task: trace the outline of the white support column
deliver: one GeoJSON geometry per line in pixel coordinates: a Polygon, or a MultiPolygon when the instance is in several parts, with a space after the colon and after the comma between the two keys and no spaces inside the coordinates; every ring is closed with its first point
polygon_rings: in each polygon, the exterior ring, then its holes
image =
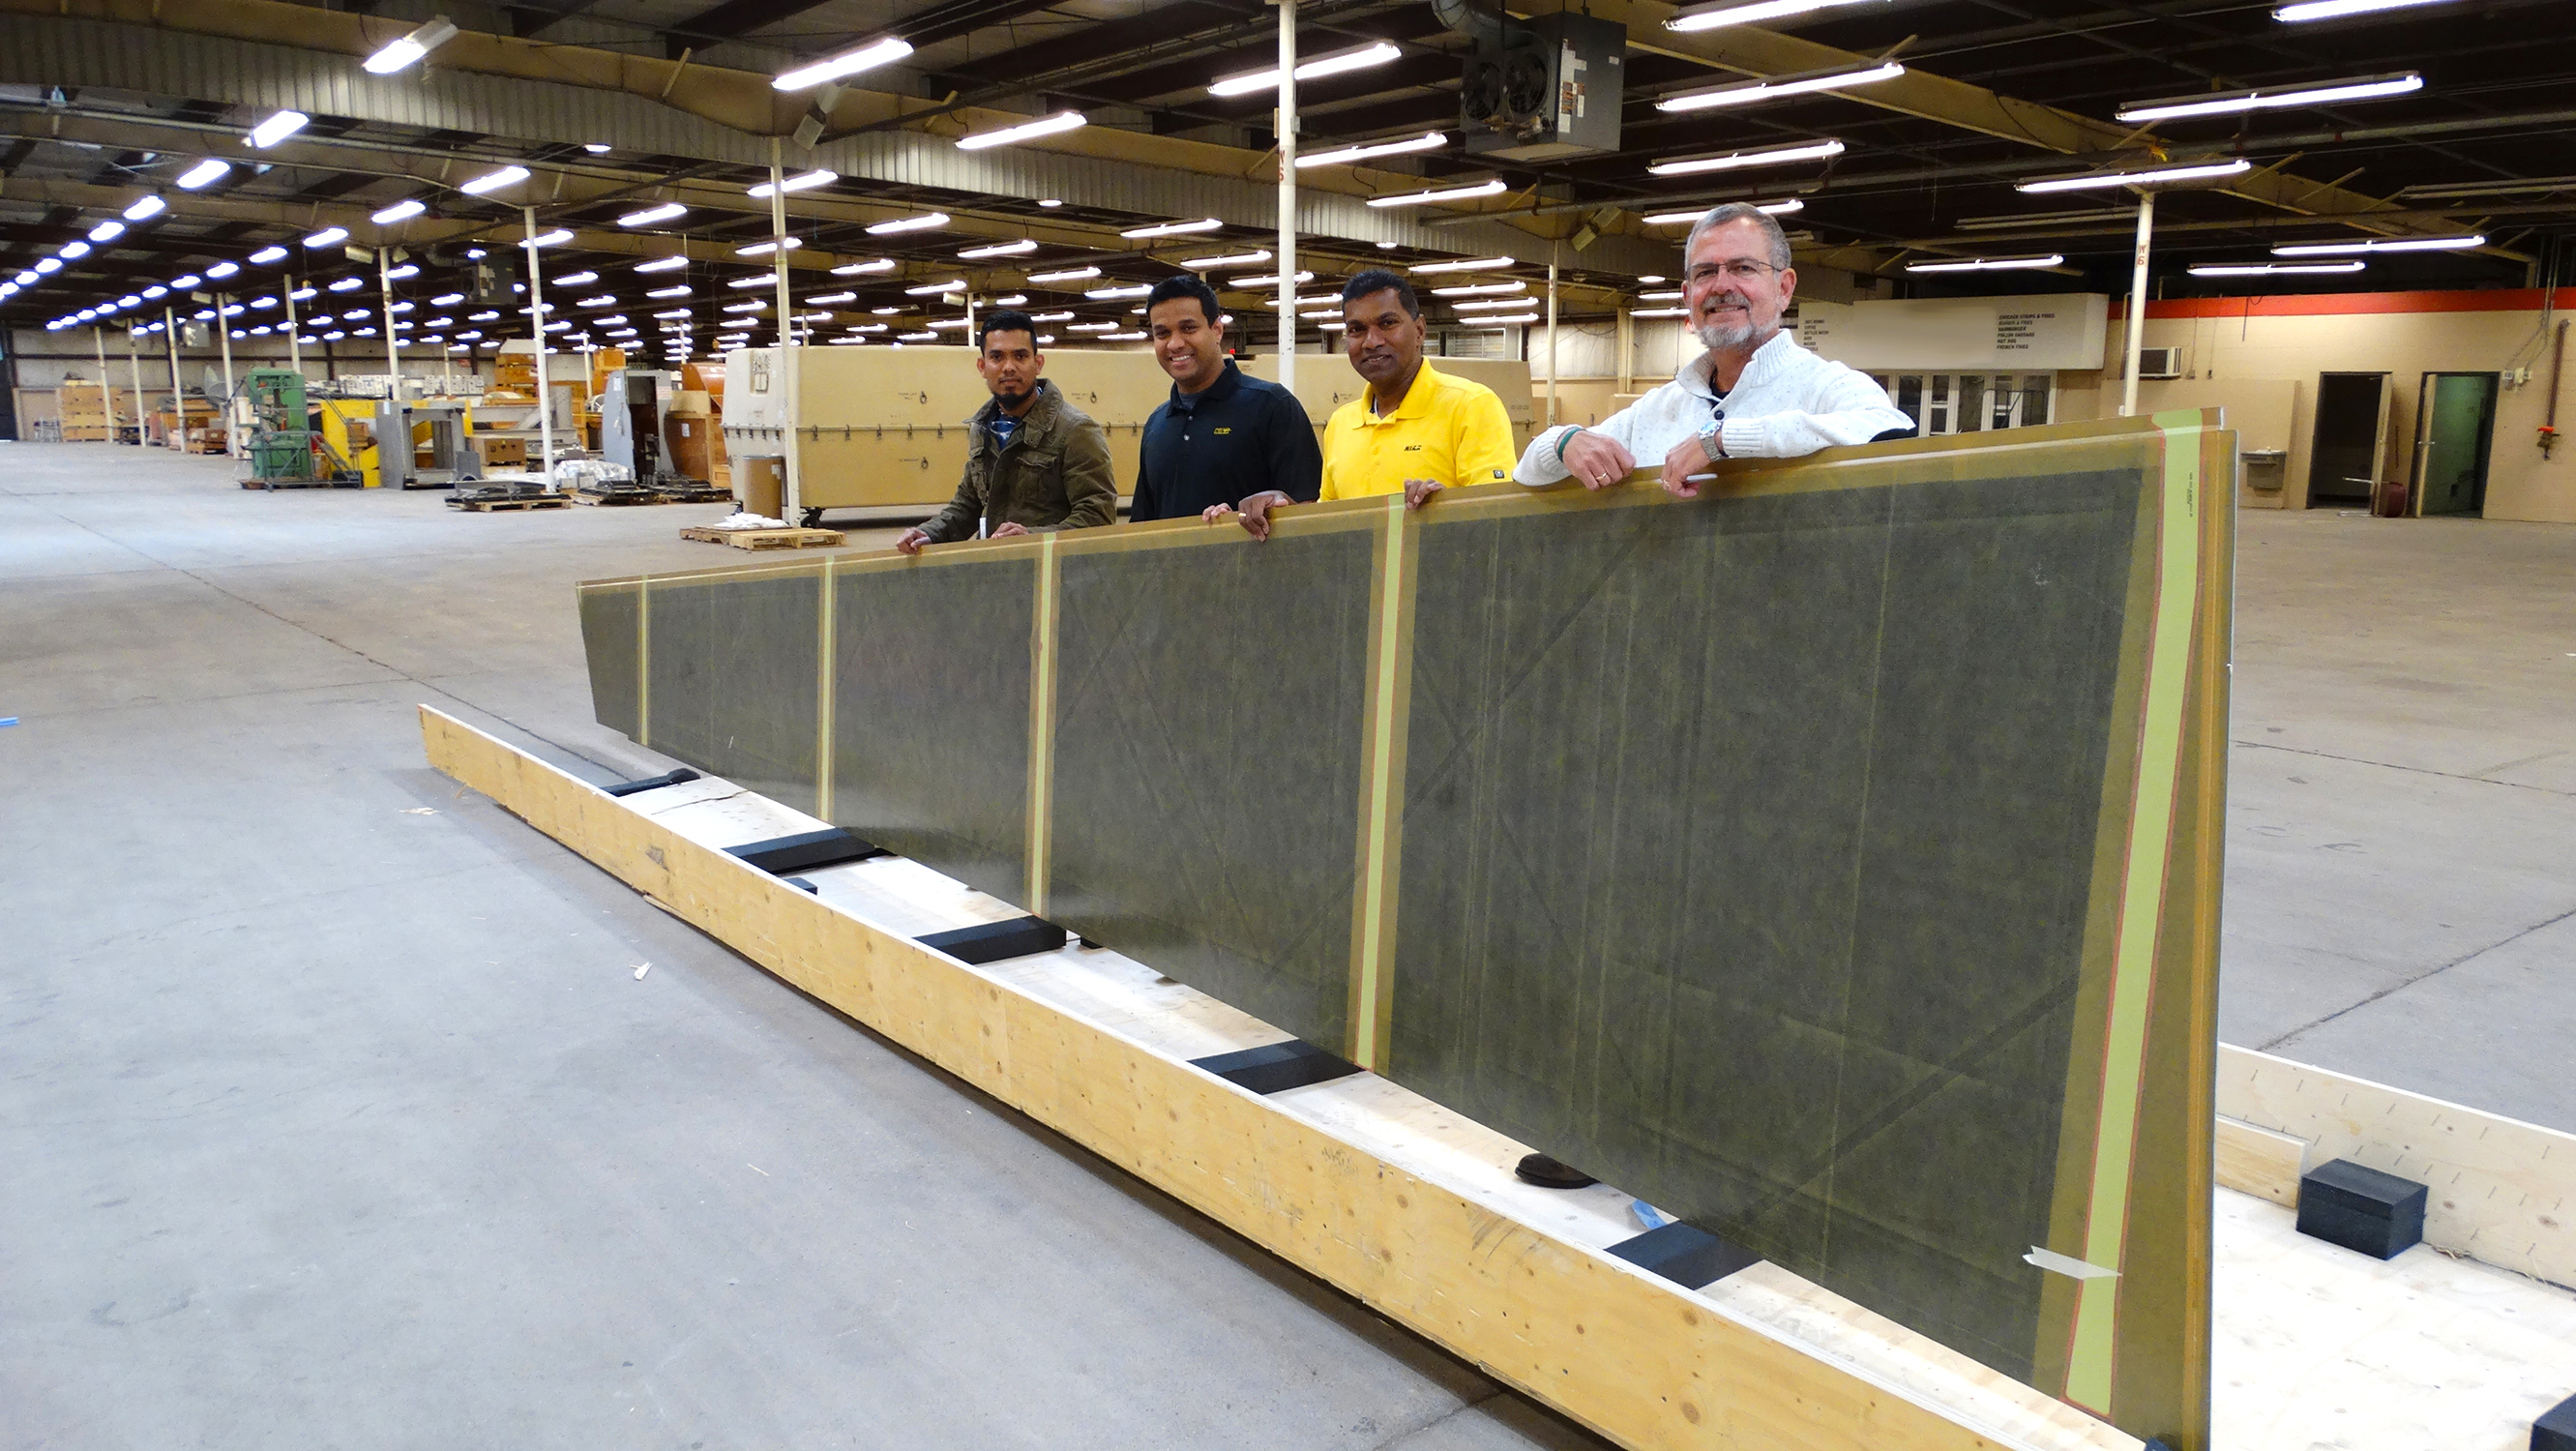
{"type": "Polygon", "coordinates": [[[2120,417],[2134,416],[2137,409],[2149,264],[2155,193],[2151,190],[2141,190],[2140,194],[2133,261],[2133,272],[2125,342],[2124,388],[2120,417]]]}
{"type": "Polygon", "coordinates": [[[1559,337],[1558,277],[1560,271],[1553,242],[1547,277],[1547,298],[1546,333],[1549,364],[1544,425],[1553,429],[1559,421],[1558,374],[1561,370],[1561,356],[1558,349],[1559,337]]]}
{"type": "MultiPolygon", "coordinates": [[[[165,306],[165,335],[167,346],[173,414],[180,448],[184,451],[187,417],[184,406],[184,386],[182,382],[178,352],[179,331],[176,326],[174,309],[165,306]]],[[[138,395],[138,442],[143,436],[140,414],[142,406],[138,395]]]]}
{"type": "MultiPolygon", "coordinates": [[[[137,336],[130,322],[128,329],[130,380],[135,401],[138,447],[143,443],[142,414],[144,410],[137,336]]],[[[111,439],[115,433],[115,419],[111,387],[109,404],[111,439]]],[[[165,320],[169,314],[165,307],[165,320]]]]}
{"type": "Polygon", "coordinates": [[[225,423],[227,456],[239,456],[240,430],[235,426],[234,381],[229,345],[230,324],[226,314],[232,303],[227,295],[218,293],[216,297],[216,327],[219,344],[225,401],[223,416],[225,423]]]}
{"type": "Polygon", "coordinates": [[[534,367],[540,426],[541,461],[537,470],[550,488],[553,477],[554,455],[551,403],[546,362],[546,313],[541,310],[543,303],[540,252],[535,240],[538,234],[534,207],[523,207],[524,247],[527,257],[528,314],[531,318],[535,352],[534,367]]]}
{"type": "Polygon", "coordinates": [[[1276,0],[1279,14],[1276,128],[1279,154],[1277,271],[1278,351],[1278,383],[1293,393],[1295,386],[1295,359],[1297,312],[1297,271],[1296,166],[1298,122],[1295,73],[1297,58],[1293,0],[1276,0]]]}
{"type": "Polygon", "coordinates": [[[772,137],[770,164],[771,207],[779,363],[776,384],[782,391],[782,413],[786,426],[782,440],[783,468],[781,512],[787,525],[801,524],[801,448],[797,431],[800,421],[800,358],[794,336],[785,239],[787,232],[781,141],[772,137]]]}
{"type": "MultiPolygon", "coordinates": [[[[110,442],[114,443],[115,419],[114,390],[112,382],[107,375],[103,336],[103,324],[93,324],[94,346],[103,401],[110,429],[110,442]]],[[[131,325],[129,321],[129,338],[131,325]]]]}
{"type": "Polygon", "coordinates": [[[296,289],[296,280],[292,273],[284,274],[281,291],[281,299],[284,306],[290,356],[290,366],[301,375],[300,338],[300,325],[298,321],[294,296],[296,289]]]}
{"type": "Polygon", "coordinates": [[[391,246],[379,246],[376,251],[379,267],[380,299],[389,369],[389,396],[396,402],[402,401],[398,344],[390,276],[391,246]]]}

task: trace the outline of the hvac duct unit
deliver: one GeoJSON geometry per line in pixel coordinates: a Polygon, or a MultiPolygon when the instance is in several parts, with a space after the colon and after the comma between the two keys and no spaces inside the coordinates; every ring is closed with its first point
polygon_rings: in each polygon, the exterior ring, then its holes
{"type": "Polygon", "coordinates": [[[2141,347],[2139,355],[2139,376],[2142,380],[2163,379],[2178,379],[2182,377],[2181,350],[2177,347],[2141,347]]]}
{"type": "Polygon", "coordinates": [[[1479,26],[1463,77],[1461,127],[1467,154],[1513,161],[1534,161],[1618,151],[1626,29],[1621,22],[1562,12],[1525,24],[1504,20],[1489,30],[1479,26]]]}

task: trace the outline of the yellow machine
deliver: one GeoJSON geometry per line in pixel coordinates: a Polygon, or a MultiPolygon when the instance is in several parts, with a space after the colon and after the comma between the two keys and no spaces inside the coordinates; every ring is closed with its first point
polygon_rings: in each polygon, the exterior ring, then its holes
{"type": "MultiPolygon", "coordinates": [[[[799,502],[804,509],[943,504],[952,496],[963,470],[969,440],[963,421],[989,398],[967,346],[871,347],[799,348],[793,399],[776,349],[738,350],[728,355],[723,410],[723,446],[734,459],[799,453],[799,502]]],[[[1049,349],[1044,375],[1107,432],[1115,477],[1123,493],[1134,481],[1143,425],[1170,393],[1170,380],[1148,349],[1049,349]]],[[[1537,423],[1526,362],[1439,358],[1428,360],[1441,370],[1492,387],[1512,419],[1516,445],[1525,447],[1537,423]]],[[[1296,392],[1319,433],[1333,410],[1359,396],[1365,385],[1338,354],[1300,354],[1296,392]]],[[[1247,375],[1276,380],[1277,358],[1264,354],[1242,361],[1247,375]]]]}
{"type": "Polygon", "coordinates": [[[383,486],[374,439],[376,399],[312,399],[318,418],[318,428],[333,466],[357,469],[367,489],[383,486]]]}

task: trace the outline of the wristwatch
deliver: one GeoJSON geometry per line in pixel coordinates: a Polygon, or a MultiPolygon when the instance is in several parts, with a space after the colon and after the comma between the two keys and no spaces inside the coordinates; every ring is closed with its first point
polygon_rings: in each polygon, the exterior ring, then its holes
{"type": "Polygon", "coordinates": [[[1724,456],[1722,441],[1723,418],[1712,418],[1696,435],[1707,461],[1714,463],[1724,456]]]}

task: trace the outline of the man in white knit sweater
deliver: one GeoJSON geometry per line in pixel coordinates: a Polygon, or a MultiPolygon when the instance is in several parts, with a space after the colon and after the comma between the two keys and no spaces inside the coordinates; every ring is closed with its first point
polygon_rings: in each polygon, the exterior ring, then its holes
{"type": "Polygon", "coordinates": [[[1788,241],[1776,219],[1739,202],[1714,208],[1695,224],[1686,242],[1684,280],[1689,323],[1709,351],[1685,364],[1675,377],[1595,427],[1567,426],[1542,431],[1521,457],[1513,476],[1524,484],[1545,486],[1573,476],[1591,490],[1621,481],[1644,461],[1660,470],[1664,489],[1685,499],[1698,494],[1693,479],[1722,457],[1796,457],[1824,448],[1910,435],[1915,425],[1868,376],[1804,350],[1779,324],[1797,284],[1788,241]]]}

